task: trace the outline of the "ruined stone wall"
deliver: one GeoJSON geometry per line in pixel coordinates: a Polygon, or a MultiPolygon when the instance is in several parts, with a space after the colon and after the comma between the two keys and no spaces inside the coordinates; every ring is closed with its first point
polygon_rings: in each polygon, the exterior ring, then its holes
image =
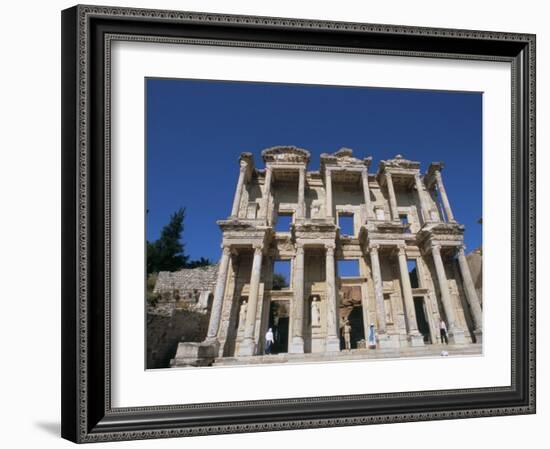
{"type": "Polygon", "coordinates": [[[184,269],[174,272],[161,271],[158,275],[157,281],[154,288],[154,293],[162,294],[166,292],[170,292],[177,291],[179,295],[180,299],[197,299],[201,291],[209,291],[213,292],[215,287],[218,270],[218,264],[190,269],[184,269]]]}

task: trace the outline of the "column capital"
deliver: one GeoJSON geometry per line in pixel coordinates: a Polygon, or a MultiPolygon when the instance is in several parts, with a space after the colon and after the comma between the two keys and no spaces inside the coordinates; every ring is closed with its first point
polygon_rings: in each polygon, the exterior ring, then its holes
{"type": "Polygon", "coordinates": [[[296,243],[296,254],[303,254],[304,252],[304,244],[302,243],[296,243]]]}
{"type": "Polygon", "coordinates": [[[460,256],[464,256],[465,255],[466,245],[462,244],[457,246],[457,251],[460,256]]]}
{"type": "Polygon", "coordinates": [[[264,247],[263,243],[254,243],[252,246],[254,250],[255,255],[260,254],[263,252],[263,247],[264,247]]]}
{"type": "Polygon", "coordinates": [[[325,248],[327,252],[327,255],[331,254],[334,255],[334,253],[336,246],[334,243],[327,243],[329,244],[325,244],[325,248]]]}
{"type": "Polygon", "coordinates": [[[405,252],[406,246],[405,244],[398,244],[397,247],[399,256],[400,255],[406,255],[406,250],[405,252]]]}
{"type": "Polygon", "coordinates": [[[431,248],[433,253],[440,255],[441,245],[439,244],[433,244],[431,248]]]}
{"type": "Polygon", "coordinates": [[[225,256],[229,256],[231,254],[232,250],[232,248],[230,244],[227,244],[225,243],[221,245],[223,255],[225,256]]]}
{"type": "Polygon", "coordinates": [[[369,251],[372,253],[378,253],[380,246],[379,244],[371,244],[369,247],[369,251]]]}

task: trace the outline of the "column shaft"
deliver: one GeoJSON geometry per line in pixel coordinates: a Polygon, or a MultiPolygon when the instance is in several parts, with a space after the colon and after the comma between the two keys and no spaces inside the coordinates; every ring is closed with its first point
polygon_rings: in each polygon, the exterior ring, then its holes
{"type": "Polygon", "coordinates": [[[386,314],[384,301],[382,280],[378,250],[377,246],[373,245],[370,249],[370,255],[375,297],[376,304],[377,330],[378,334],[382,334],[386,333],[386,314]]]}
{"type": "Polygon", "coordinates": [[[332,210],[333,209],[332,202],[332,187],[331,172],[328,168],[325,172],[325,185],[326,207],[326,217],[331,219],[333,215],[332,210]]]}
{"type": "Polygon", "coordinates": [[[262,246],[255,246],[252,268],[246,317],[243,342],[240,347],[240,355],[250,356],[255,354],[255,332],[257,308],[262,261],[262,246]]]}
{"type": "Polygon", "coordinates": [[[272,169],[269,167],[267,167],[265,177],[263,195],[263,215],[267,222],[269,222],[269,202],[271,189],[272,173],[272,169]]]}
{"type": "Polygon", "coordinates": [[[217,339],[217,335],[220,323],[225,289],[230,259],[230,249],[228,246],[224,246],[222,256],[221,256],[219,268],[212,306],[207,336],[207,340],[213,340],[217,339]]]}
{"type": "Polygon", "coordinates": [[[441,173],[438,171],[436,171],[435,174],[437,185],[438,190],[442,201],[446,216],[447,216],[447,221],[451,222],[455,221],[445,189],[443,183],[441,173]]]}
{"type": "Polygon", "coordinates": [[[366,218],[368,219],[373,217],[373,212],[370,197],[370,193],[368,181],[368,172],[366,168],[361,171],[363,189],[365,205],[366,207],[366,218]]]}
{"type": "Polygon", "coordinates": [[[247,168],[247,164],[241,162],[240,171],[233,203],[231,213],[231,217],[238,217],[244,183],[247,168]]]}
{"type": "Polygon", "coordinates": [[[421,214],[424,223],[431,221],[431,219],[426,201],[423,184],[421,180],[420,176],[417,172],[415,175],[415,181],[417,192],[419,198],[421,209],[421,214]]]}
{"type": "Polygon", "coordinates": [[[305,179],[305,167],[300,167],[299,171],[298,200],[298,209],[297,218],[301,219],[305,218],[305,179]]]}
{"type": "Polygon", "coordinates": [[[392,218],[395,222],[399,220],[396,197],[393,184],[392,175],[387,172],[385,174],[388,191],[390,206],[392,218]]]}
{"type": "Polygon", "coordinates": [[[440,252],[439,244],[432,247],[432,253],[441,294],[441,298],[448,323],[449,330],[452,332],[456,327],[456,320],[455,313],[451,297],[444,267],[440,252]]]}
{"type": "Polygon", "coordinates": [[[407,319],[408,331],[409,335],[418,335],[418,330],[414,302],[408,269],[406,255],[404,247],[400,246],[398,254],[401,282],[403,293],[403,298],[405,307],[405,311],[407,319]]]}
{"type": "Polygon", "coordinates": [[[304,353],[304,347],[303,331],[304,323],[304,309],[305,305],[304,290],[304,250],[303,246],[299,245],[296,250],[296,255],[294,261],[294,277],[293,282],[294,298],[293,312],[294,314],[292,332],[293,330],[291,345],[288,352],[295,353],[304,353]]]}
{"type": "Polygon", "coordinates": [[[340,341],[338,333],[339,329],[338,323],[339,319],[338,315],[337,298],[335,272],[334,246],[326,246],[326,263],[327,313],[327,329],[326,352],[340,351],[340,341]]]}
{"type": "Polygon", "coordinates": [[[459,267],[464,284],[466,295],[472,314],[472,319],[473,317],[475,331],[481,331],[482,327],[482,311],[478,296],[471,275],[470,269],[464,253],[464,248],[460,246],[458,254],[459,267]]]}

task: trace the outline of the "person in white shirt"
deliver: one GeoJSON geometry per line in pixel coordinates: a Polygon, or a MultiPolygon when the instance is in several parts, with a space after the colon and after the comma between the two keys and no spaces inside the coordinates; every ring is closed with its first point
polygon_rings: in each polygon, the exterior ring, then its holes
{"type": "Polygon", "coordinates": [[[273,328],[269,328],[265,335],[265,353],[267,354],[271,354],[272,348],[273,342],[274,344],[274,339],[272,329],[273,328]]]}
{"type": "Polygon", "coordinates": [[[439,325],[441,340],[442,345],[444,342],[448,345],[447,327],[445,322],[441,317],[439,325]]]}

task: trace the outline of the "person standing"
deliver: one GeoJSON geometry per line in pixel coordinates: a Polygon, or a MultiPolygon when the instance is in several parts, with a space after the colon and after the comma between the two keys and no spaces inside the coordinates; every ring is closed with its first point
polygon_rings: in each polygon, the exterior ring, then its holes
{"type": "Polygon", "coordinates": [[[448,345],[447,327],[445,322],[441,317],[439,325],[441,341],[442,345],[444,342],[448,345]]]}
{"type": "Polygon", "coordinates": [[[272,346],[274,342],[274,337],[273,335],[272,328],[269,328],[265,335],[265,353],[267,354],[271,354],[272,350],[272,346]]]}

